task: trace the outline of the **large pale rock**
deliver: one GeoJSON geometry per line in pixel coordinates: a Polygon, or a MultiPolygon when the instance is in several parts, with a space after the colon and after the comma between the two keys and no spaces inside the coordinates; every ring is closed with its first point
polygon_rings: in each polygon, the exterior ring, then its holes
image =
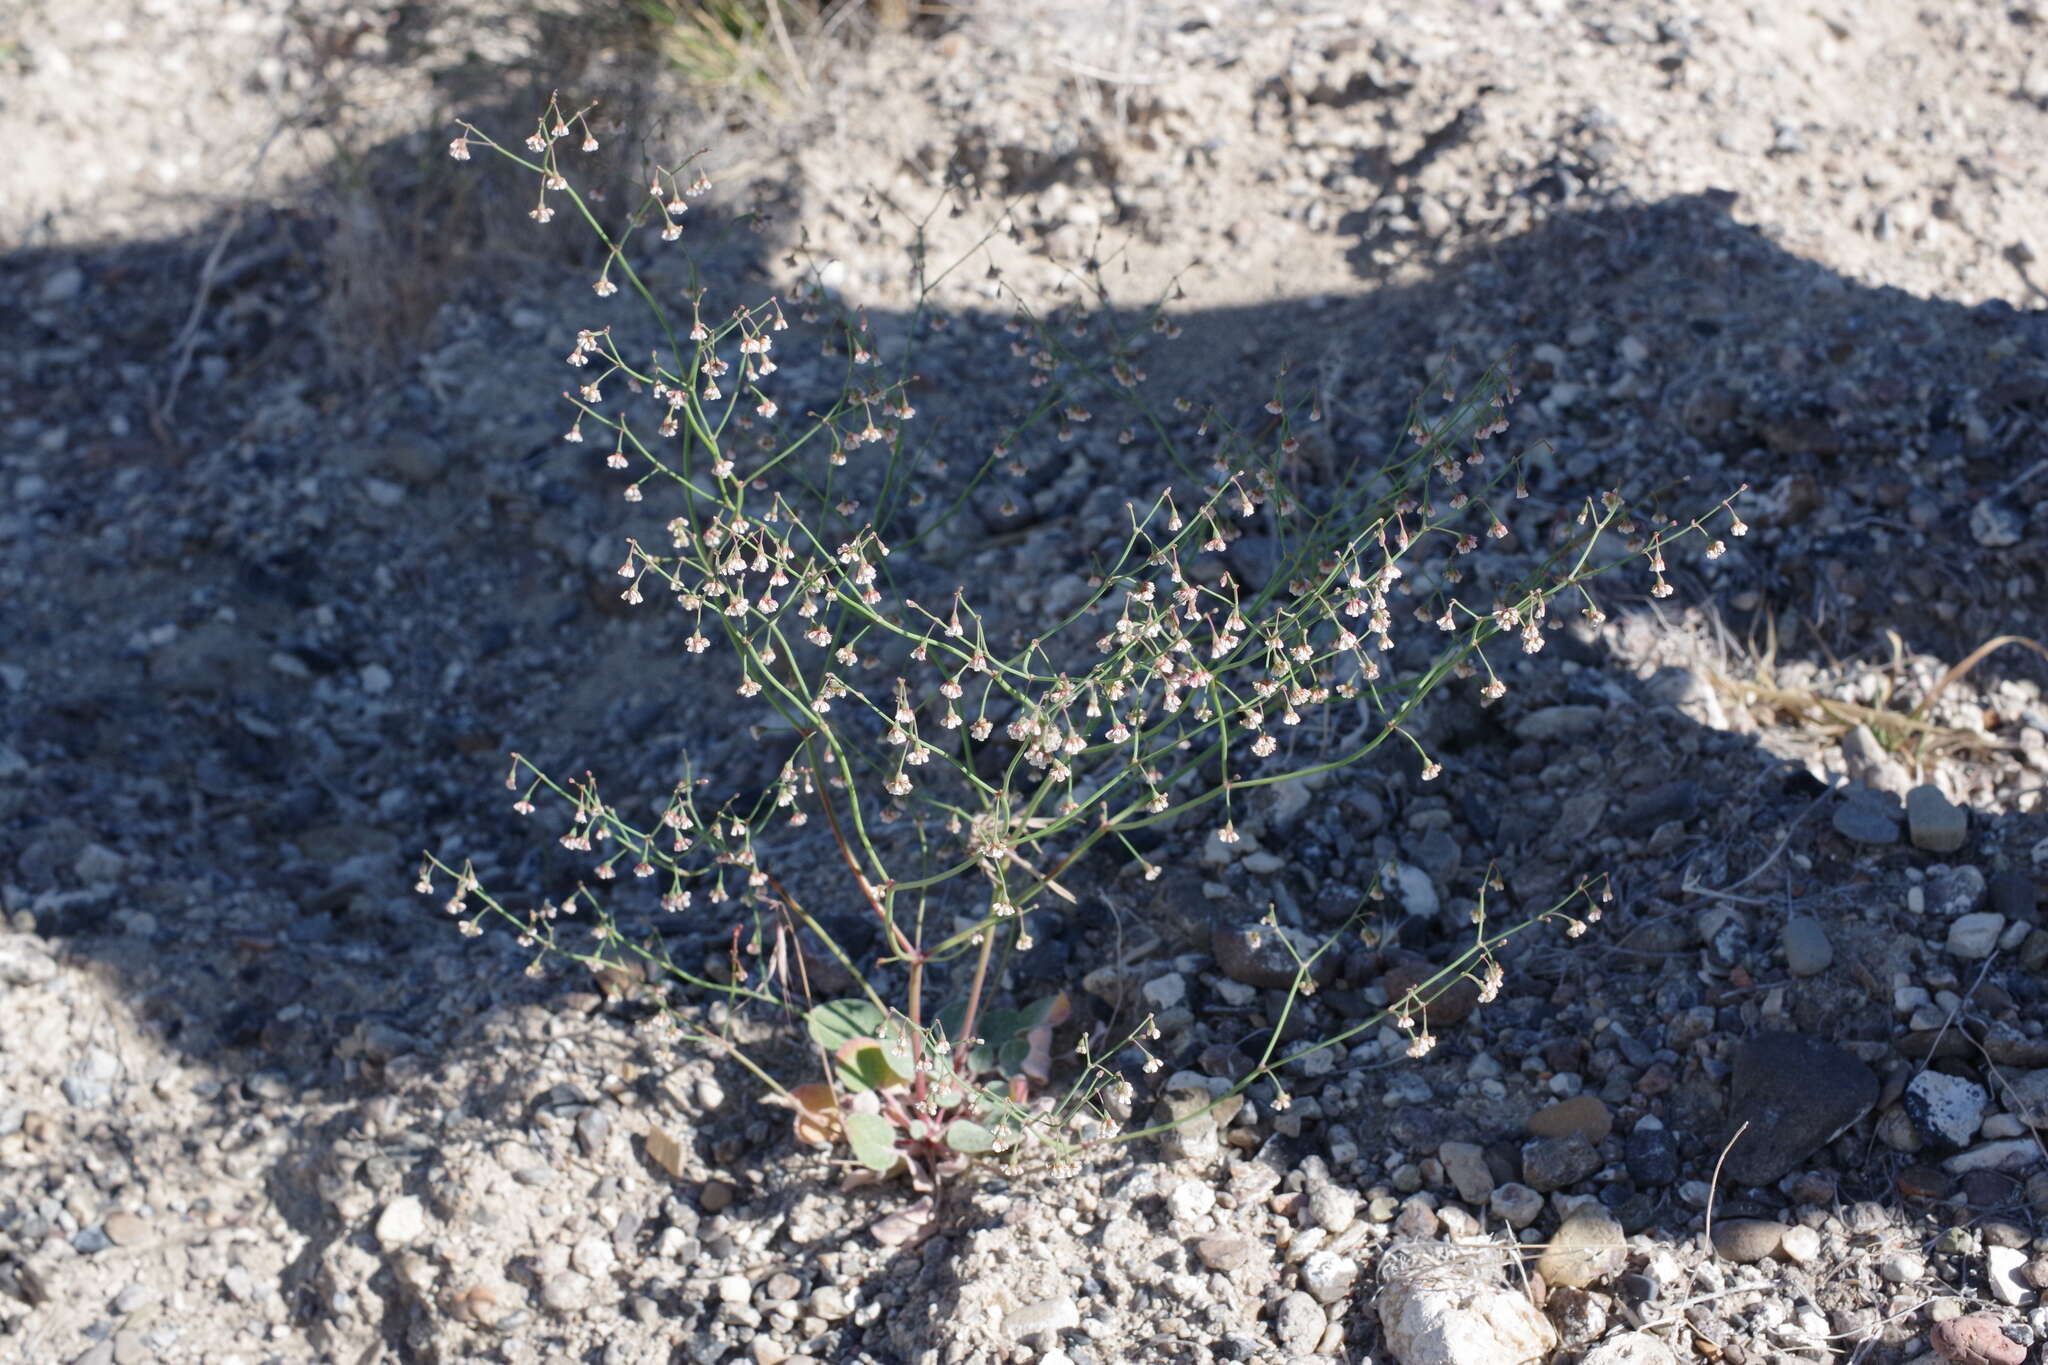
{"type": "Polygon", "coordinates": [[[1417,1279],[1395,1280],[1380,1291],[1377,1307],[1388,1348],[1400,1365],[1519,1365],[1544,1359],[1559,1345],[1556,1330],[1522,1293],[1490,1285],[1417,1279]]]}
{"type": "Polygon", "coordinates": [[[1677,1365],[1676,1356],[1665,1342],[1650,1333],[1628,1332],[1608,1337],[1586,1353],[1581,1365],[1677,1365]]]}
{"type": "Polygon", "coordinates": [[[1584,1289],[1620,1273],[1626,1267],[1628,1252],[1625,1232],[1618,1221],[1598,1203],[1583,1204],[1566,1217],[1539,1258],[1538,1268],[1547,1284],[1584,1289]]]}

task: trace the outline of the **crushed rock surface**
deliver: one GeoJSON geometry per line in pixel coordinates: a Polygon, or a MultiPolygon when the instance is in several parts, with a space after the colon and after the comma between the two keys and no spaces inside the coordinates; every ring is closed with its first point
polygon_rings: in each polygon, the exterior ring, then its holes
{"type": "MultiPolygon", "coordinates": [[[[61,1362],[378,1360],[991,1361],[1398,1359],[1402,1365],[1817,1358],[2019,1360],[2046,1336],[2048,709],[2040,660],[2004,647],[1940,690],[1922,748],[1877,742],[1878,708],[1911,708],[1984,641],[2042,634],[2048,583],[2047,13],[2031,3],[1671,9],[1619,4],[1014,7],[834,50],[809,99],[741,121],[598,33],[564,56],[574,9],[227,4],[34,2],[12,22],[0,314],[15,320],[0,366],[0,1358],[61,1362]],[[1606,621],[1504,665],[1500,706],[1452,684],[1422,719],[1442,780],[1391,754],[1255,809],[1234,846],[1173,830],[1158,883],[1091,868],[1040,972],[1104,1020],[1143,997],[1162,1014],[1153,1100],[1226,1086],[1279,997],[1222,945],[1269,913],[1318,938],[1394,863],[1402,905],[1292,1015],[1308,1037],[1372,1014],[1415,962],[1452,952],[1488,861],[1525,911],[1604,870],[1618,897],[1587,937],[1518,940],[1501,999],[1444,1022],[1421,1061],[1390,1026],[1300,1062],[1283,1109],[1264,1085],[1213,1131],[961,1184],[924,1242],[886,1247],[868,1233],[908,1192],[842,1191],[741,1068],[680,1046],[630,994],[566,971],[530,978],[509,939],[465,939],[411,886],[421,847],[468,858],[507,896],[559,895],[584,869],[496,806],[508,749],[637,799],[664,793],[683,758],[740,786],[767,781],[780,758],[700,697],[733,678],[616,598],[622,539],[661,523],[563,431],[561,355],[603,312],[587,251],[535,238],[495,166],[462,167],[472,201],[438,189],[451,104],[515,137],[535,106],[479,94],[544,63],[533,84],[604,92],[669,156],[709,144],[715,181],[690,241],[732,304],[820,278],[916,359],[936,447],[977,453],[1031,400],[1003,329],[1015,298],[1072,317],[1092,258],[1122,309],[1172,292],[1183,338],[1148,355],[1153,384],[1258,408],[1283,357],[1326,401],[1318,477],[1385,447],[1426,380],[1516,354],[1515,440],[1537,448],[1512,544],[1532,545],[1588,491],[1729,493],[1752,530],[1719,559],[1673,562],[1671,598],[1615,577],[1606,621]],[[334,119],[366,139],[369,202],[469,205],[423,235],[360,210],[319,131],[334,119]],[[951,329],[918,333],[905,254],[920,222],[931,261],[971,261],[932,292],[951,329]],[[1793,1036],[1798,1055],[1875,1084],[1804,1087],[1791,1066],[1740,1076],[1757,1039],[1793,1036]],[[381,369],[360,357],[349,322],[412,317],[381,369]],[[1796,1113],[1763,1161],[1745,1113],[1796,1113]],[[1769,1183],[1709,1182],[1731,1147],[1769,1183]],[[1569,1218],[1556,1284],[1529,1275],[1569,1218]]],[[[1020,624],[1056,616],[1090,552],[1170,471],[1092,429],[1029,467],[902,569],[913,584],[1018,584],[1001,608],[1020,624]]],[[[740,1041],[793,1068],[803,1055],[773,1019],[736,1020],[740,1041]]],[[[790,391],[831,395],[823,358],[788,365],[790,391]]],[[[834,869],[821,850],[789,880],[829,897],[834,869]]]]}

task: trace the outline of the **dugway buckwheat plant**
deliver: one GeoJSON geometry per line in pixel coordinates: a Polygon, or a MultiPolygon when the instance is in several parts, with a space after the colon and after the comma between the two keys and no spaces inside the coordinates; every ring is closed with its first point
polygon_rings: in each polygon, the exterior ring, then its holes
{"type": "MultiPolygon", "coordinates": [[[[766,789],[716,798],[710,777],[685,777],[660,808],[633,813],[605,800],[593,776],[561,781],[516,755],[508,780],[520,815],[560,810],[559,844],[588,863],[574,894],[517,910],[485,891],[471,864],[427,854],[419,880],[473,936],[495,915],[534,954],[655,982],[667,1021],[752,1070],[806,1142],[849,1151],[856,1181],[902,1174],[927,1192],[977,1159],[1138,1137],[1128,1070],[1158,1070],[1150,1017],[1057,1040],[1076,1013],[1072,995],[1004,1000],[1004,964],[1032,948],[1038,913],[1098,850],[1147,879],[1160,875],[1166,832],[1231,843],[1248,793],[1355,764],[1389,742],[1411,749],[1426,781],[1442,772],[1409,723],[1436,688],[1469,677],[1488,704],[1505,693],[1488,648],[1536,652],[1571,610],[1601,619],[1588,582],[1640,558],[1663,596],[1666,551],[1696,532],[1720,553],[1704,523],[1640,515],[1608,492],[1557,518],[1533,571],[1481,552],[1509,538],[1511,505],[1525,494],[1519,458],[1496,453],[1517,389],[1499,366],[1431,418],[1412,411],[1399,453],[1307,477],[1325,398],[1280,368],[1256,426],[1233,425],[1222,408],[1150,396],[1145,357],[1180,330],[1161,306],[1127,319],[1095,276],[1096,314],[1049,319],[1018,298],[1008,327],[1027,405],[994,445],[963,461],[944,430],[922,435],[908,355],[886,355],[876,329],[819,285],[753,304],[714,303],[693,265],[672,318],[643,237],[675,243],[707,179],[689,166],[652,171],[646,203],[613,233],[570,177],[573,148],[596,149],[590,111],[552,104],[521,151],[465,124],[451,154],[493,151],[536,177],[536,223],[568,208],[603,244],[599,299],[630,289],[652,317],[648,341],[630,341],[622,323],[577,333],[568,435],[625,478],[626,499],[668,498],[665,545],[627,540],[617,572],[624,603],[673,616],[683,652],[734,651],[738,691],[788,755],[766,789]],[[1032,447],[1069,441],[1087,423],[1119,424],[1118,448],[1176,474],[1092,563],[1069,565],[1086,589],[1021,628],[1006,615],[1009,584],[975,583],[926,595],[938,549],[976,498],[1014,515],[1032,447]],[[863,947],[790,885],[789,862],[825,848],[875,932],[863,947]],[[817,1065],[807,1076],[779,1074],[739,1041],[739,1019],[801,1017],[817,1065]],[[821,330],[840,391],[821,409],[776,380],[800,328],[821,330]],[[659,925],[692,917],[730,946],[721,964],[676,961],[659,925]],[[1270,573],[1232,573],[1224,554],[1248,532],[1271,538],[1270,573]],[[1397,631],[1426,662],[1398,670],[1397,631]],[[853,983],[819,1000],[821,979],[853,983]]],[[[1461,977],[1490,999],[1501,986],[1500,942],[1529,924],[1557,918],[1574,936],[1598,916],[1605,883],[1591,882],[1521,926],[1491,931],[1481,885],[1472,946],[1446,968],[1332,1039],[1282,1046],[1280,1024],[1233,1093],[1263,1080],[1283,1107],[1285,1065],[1390,1018],[1427,1052],[1429,1000],[1461,977]]],[[[1295,962],[1291,1001],[1316,989],[1321,944],[1273,915],[1264,928],[1295,962]]],[[[919,236],[913,338],[943,328],[919,236]]]]}

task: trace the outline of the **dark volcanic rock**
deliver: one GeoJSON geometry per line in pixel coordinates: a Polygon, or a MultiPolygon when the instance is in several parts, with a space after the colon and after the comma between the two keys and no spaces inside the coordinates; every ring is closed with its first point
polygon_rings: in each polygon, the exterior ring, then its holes
{"type": "Polygon", "coordinates": [[[1737,1051],[1730,1080],[1730,1108],[1726,1141],[1733,1139],[1724,1168],[1729,1179],[1744,1186],[1773,1184],[1869,1110],[1879,1097],[1879,1079],[1862,1061],[1838,1047],[1806,1035],[1770,1031],[1748,1041],[1737,1051]]]}

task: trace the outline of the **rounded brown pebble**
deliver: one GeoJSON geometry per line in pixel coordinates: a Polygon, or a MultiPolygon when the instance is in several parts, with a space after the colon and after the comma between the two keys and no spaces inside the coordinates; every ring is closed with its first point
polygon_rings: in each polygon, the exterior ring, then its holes
{"type": "Polygon", "coordinates": [[[149,1237],[150,1229],[147,1221],[135,1214],[125,1211],[118,1211],[107,1216],[103,1223],[103,1230],[110,1241],[119,1246],[134,1246],[149,1237]]]}
{"type": "Polygon", "coordinates": [[[699,1204],[701,1209],[708,1213],[721,1212],[732,1204],[735,1192],[732,1186],[720,1180],[706,1181],[699,1192],[699,1204]]]}
{"type": "Polygon", "coordinates": [[[2023,1365],[2027,1354],[2026,1349],[2003,1334],[1999,1318],[1987,1312],[1956,1317],[1936,1324],[1929,1333],[1930,1344],[1944,1358],[1958,1365],[2023,1365]]]}
{"type": "Polygon", "coordinates": [[[1396,962],[1379,980],[1391,1006],[1398,1007],[1408,992],[1415,991],[1428,996],[1421,1012],[1423,1020],[1429,1027],[1440,1028],[1452,1026],[1464,1020],[1478,1004],[1479,986],[1468,978],[1460,977],[1428,985],[1440,969],[1418,958],[1396,962]]]}
{"type": "Polygon", "coordinates": [[[1212,1271],[1229,1272],[1244,1264],[1251,1256],[1253,1247],[1250,1239],[1232,1234],[1215,1234],[1202,1238],[1197,1244],[1197,1253],[1203,1264],[1212,1271]]]}
{"type": "Polygon", "coordinates": [[[1589,1144],[1597,1146],[1609,1136],[1613,1129],[1613,1116],[1608,1106],[1596,1096],[1583,1094],[1544,1106],[1531,1116],[1528,1126],[1531,1134],[1540,1137],[1566,1137],[1575,1134],[1584,1137],[1589,1144]]]}
{"type": "Polygon", "coordinates": [[[1944,1200],[1954,1193],[1958,1182],[1954,1177],[1938,1169],[1924,1166],[1912,1166],[1901,1169],[1895,1177],[1895,1183],[1902,1196],[1913,1199],[1944,1200]]]}
{"type": "Polygon", "coordinates": [[[1726,1260],[1745,1264],[1763,1261],[1776,1253],[1781,1244],[1785,1226],[1774,1221],[1762,1219],[1737,1219],[1717,1222],[1713,1227],[1712,1240],[1715,1251],[1726,1260]]]}

